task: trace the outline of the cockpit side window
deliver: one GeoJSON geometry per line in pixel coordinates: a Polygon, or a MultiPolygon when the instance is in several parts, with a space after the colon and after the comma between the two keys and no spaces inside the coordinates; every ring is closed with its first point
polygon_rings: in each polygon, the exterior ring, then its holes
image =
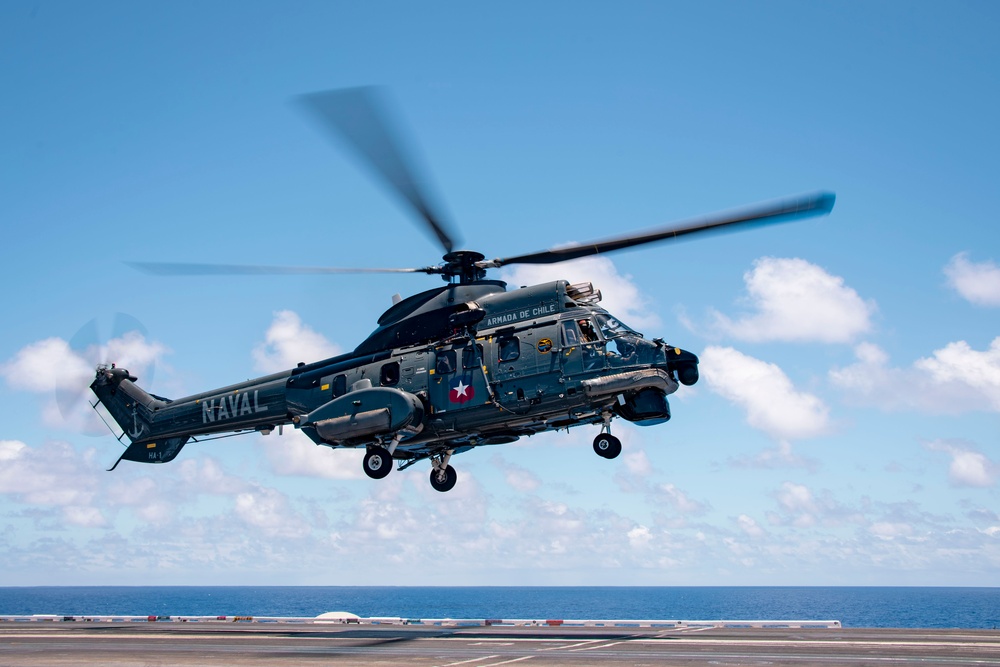
{"type": "Polygon", "coordinates": [[[599,341],[599,338],[589,317],[576,320],[581,333],[581,339],[582,343],[590,343],[599,341]]]}
{"type": "Polygon", "coordinates": [[[580,342],[580,336],[575,322],[570,320],[562,322],[562,333],[564,346],[568,347],[577,346],[580,342]]]}
{"type": "Polygon", "coordinates": [[[604,338],[609,340],[624,335],[632,335],[641,338],[643,335],[633,330],[606,312],[602,311],[595,313],[595,318],[604,338]]]}

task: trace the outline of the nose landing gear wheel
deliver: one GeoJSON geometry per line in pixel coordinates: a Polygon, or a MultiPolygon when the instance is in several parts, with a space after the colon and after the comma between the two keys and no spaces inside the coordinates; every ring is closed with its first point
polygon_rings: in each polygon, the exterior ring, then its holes
{"type": "Polygon", "coordinates": [[[373,479],[381,479],[387,476],[391,472],[393,463],[392,457],[386,449],[382,447],[370,447],[364,458],[363,467],[366,474],[373,479]]]}
{"type": "Polygon", "coordinates": [[[440,492],[446,492],[452,489],[455,485],[457,481],[457,473],[454,468],[449,465],[442,470],[437,468],[431,470],[430,477],[430,482],[433,488],[440,492]]]}
{"type": "Polygon", "coordinates": [[[593,444],[594,451],[599,455],[608,459],[614,459],[622,452],[622,446],[620,440],[616,437],[607,433],[602,433],[595,438],[593,444]]]}

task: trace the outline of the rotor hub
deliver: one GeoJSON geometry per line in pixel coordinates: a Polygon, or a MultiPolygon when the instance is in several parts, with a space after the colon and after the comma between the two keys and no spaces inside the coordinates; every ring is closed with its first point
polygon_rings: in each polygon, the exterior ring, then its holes
{"type": "Polygon", "coordinates": [[[446,253],[443,257],[445,264],[441,267],[444,281],[452,282],[457,276],[459,284],[466,284],[485,279],[486,270],[481,264],[486,256],[476,251],[460,250],[446,253]]]}

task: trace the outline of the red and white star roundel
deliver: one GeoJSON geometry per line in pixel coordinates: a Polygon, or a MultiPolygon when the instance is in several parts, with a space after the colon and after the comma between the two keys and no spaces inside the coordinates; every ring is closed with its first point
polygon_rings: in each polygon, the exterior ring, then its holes
{"type": "Polygon", "coordinates": [[[449,401],[452,403],[462,404],[472,399],[475,393],[473,388],[471,375],[458,375],[450,383],[449,401]]]}

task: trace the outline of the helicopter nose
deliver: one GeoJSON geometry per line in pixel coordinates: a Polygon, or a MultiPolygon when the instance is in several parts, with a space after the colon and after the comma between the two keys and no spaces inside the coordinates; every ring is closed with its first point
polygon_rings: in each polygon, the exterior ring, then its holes
{"type": "Polygon", "coordinates": [[[667,364],[669,369],[675,372],[680,383],[686,386],[694,385],[699,380],[699,374],[698,365],[699,361],[697,356],[690,352],[675,347],[666,349],[667,364]]]}

